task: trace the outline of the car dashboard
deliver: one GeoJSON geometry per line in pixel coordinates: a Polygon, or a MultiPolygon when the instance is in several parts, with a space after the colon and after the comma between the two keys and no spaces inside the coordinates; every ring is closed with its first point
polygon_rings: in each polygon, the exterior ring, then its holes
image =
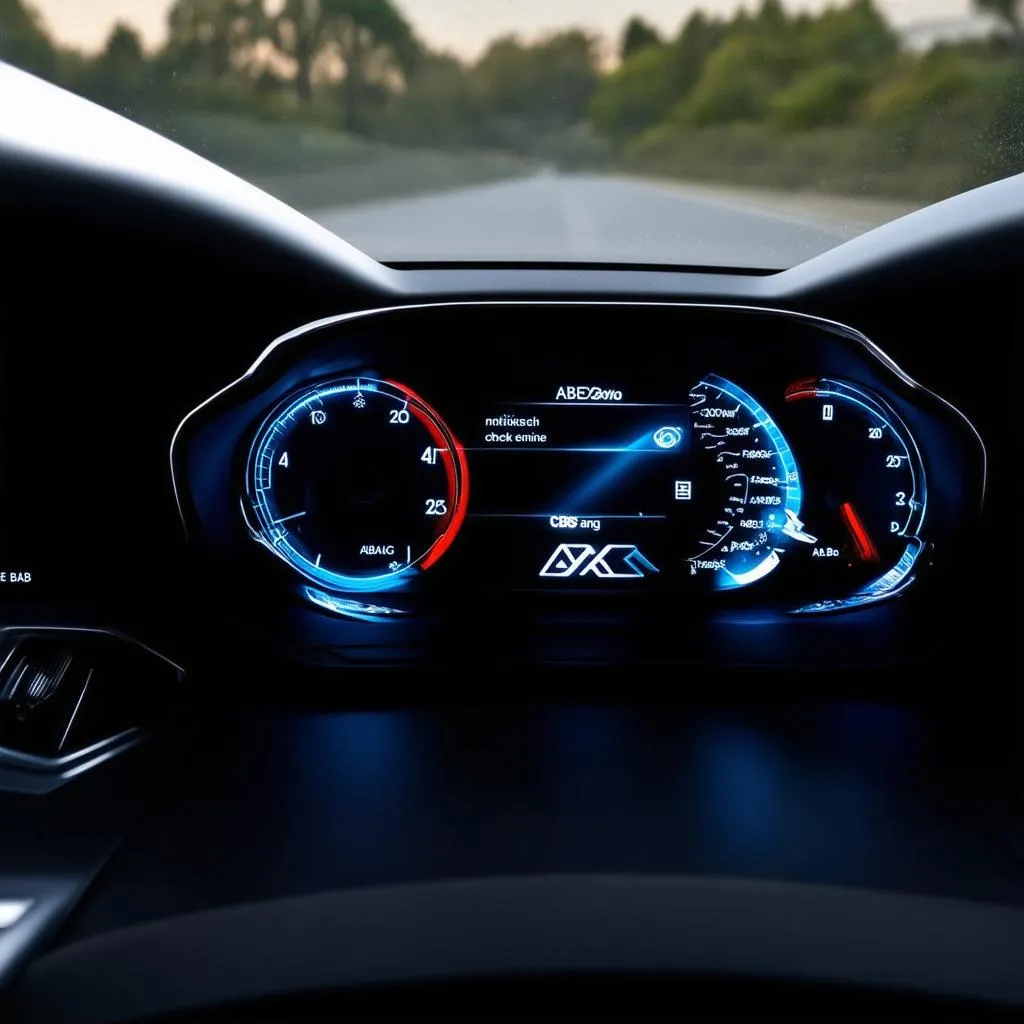
{"type": "Polygon", "coordinates": [[[862,335],[837,323],[774,310],[679,303],[490,301],[360,311],[311,324],[273,342],[245,373],[187,416],[174,435],[170,462],[184,527],[220,604],[252,629],[246,643],[316,664],[448,662],[487,657],[539,664],[628,660],[680,662],[731,655],[777,664],[792,656],[745,636],[775,620],[793,639],[816,636],[820,616],[865,612],[873,630],[896,614],[890,600],[945,583],[981,513],[985,476],[985,448],[966,416],[912,380],[862,335]]]}
{"type": "Polygon", "coordinates": [[[540,989],[623,1014],[656,992],[726,1004],[776,1008],[796,1021],[847,1007],[850,1018],[990,1019],[1024,1008],[1024,806],[1017,628],[1012,354],[1021,337],[1024,176],[993,184],[904,217],[786,271],[509,263],[383,266],[230,174],[92,105],[0,66],[35,105],[16,130],[0,122],[0,210],[19,257],[8,274],[0,361],[0,1017],[14,1021],[316,1020],[385,1005],[475,1018],[504,1005],[510,1020],[540,989]]]}

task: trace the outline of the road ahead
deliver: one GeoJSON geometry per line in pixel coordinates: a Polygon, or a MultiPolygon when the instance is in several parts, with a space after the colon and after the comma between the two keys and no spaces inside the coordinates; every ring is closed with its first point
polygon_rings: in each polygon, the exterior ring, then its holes
{"type": "Polygon", "coordinates": [[[312,217],[371,255],[384,261],[445,260],[514,260],[635,262],[780,268],[793,265],[907,210],[891,204],[790,196],[702,186],[688,186],[603,177],[543,173],[532,177],[417,197],[311,211],[312,217]]]}

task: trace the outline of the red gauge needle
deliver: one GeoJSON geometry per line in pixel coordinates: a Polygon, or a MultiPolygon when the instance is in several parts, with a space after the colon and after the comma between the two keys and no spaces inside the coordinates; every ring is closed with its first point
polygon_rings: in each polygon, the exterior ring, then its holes
{"type": "Polygon", "coordinates": [[[867,562],[876,562],[880,561],[877,549],[858,514],[850,502],[845,502],[840,505],[840,513],[844,522],[852,537],[859,560],[867,562]]]}

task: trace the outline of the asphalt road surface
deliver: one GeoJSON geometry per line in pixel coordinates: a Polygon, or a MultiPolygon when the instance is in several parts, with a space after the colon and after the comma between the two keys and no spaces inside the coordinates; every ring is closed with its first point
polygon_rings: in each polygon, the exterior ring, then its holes
{"type": "Polygon", "coordinates": [[[530,177],[423,196],[309,211],[313,218],[362,250],[383,261],[480,260],[598,261],[779,269],[796,264],[909,209],[886,203],[793,196],[701,186],[686,186],[616,178],[543,173],[530,177]]]}

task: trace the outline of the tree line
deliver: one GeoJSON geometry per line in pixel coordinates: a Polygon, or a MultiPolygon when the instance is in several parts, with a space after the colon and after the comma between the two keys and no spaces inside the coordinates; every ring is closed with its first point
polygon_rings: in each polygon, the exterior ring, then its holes
{"type": "Polygon", "coordinates": [[[361,137],[416,146],[499,149],[581,166],[603,164],[678,175],[740,177],[752,183],[853,188],[842,173],[864,171],[876,191],[899,191],[912,182],[918,190],[940,192],[1024,168],[1024,0],[975,0],[1000,26],[989,39],[937,45],[925,53],[910,52],[873,0],[844,0],[817,13],[790,13],[776,0],[720,18],[697,11],[667,36],[640,18],[631,18],[613,44],[576,27],[527,40],[512,34],[496,39],[472,62],[427,46],[394,0],[174,0],[167,13],[165,42],[149,53],[130,24],[116,23],[98,54],[87,55],[59,46],[25,0],[0,0],[0,57],[155,126],[178,111],[223,111],[266,120],[303,120],[361,137]],[[916,164],[929,164],[929,175],[899,173],[916,164]]]}

